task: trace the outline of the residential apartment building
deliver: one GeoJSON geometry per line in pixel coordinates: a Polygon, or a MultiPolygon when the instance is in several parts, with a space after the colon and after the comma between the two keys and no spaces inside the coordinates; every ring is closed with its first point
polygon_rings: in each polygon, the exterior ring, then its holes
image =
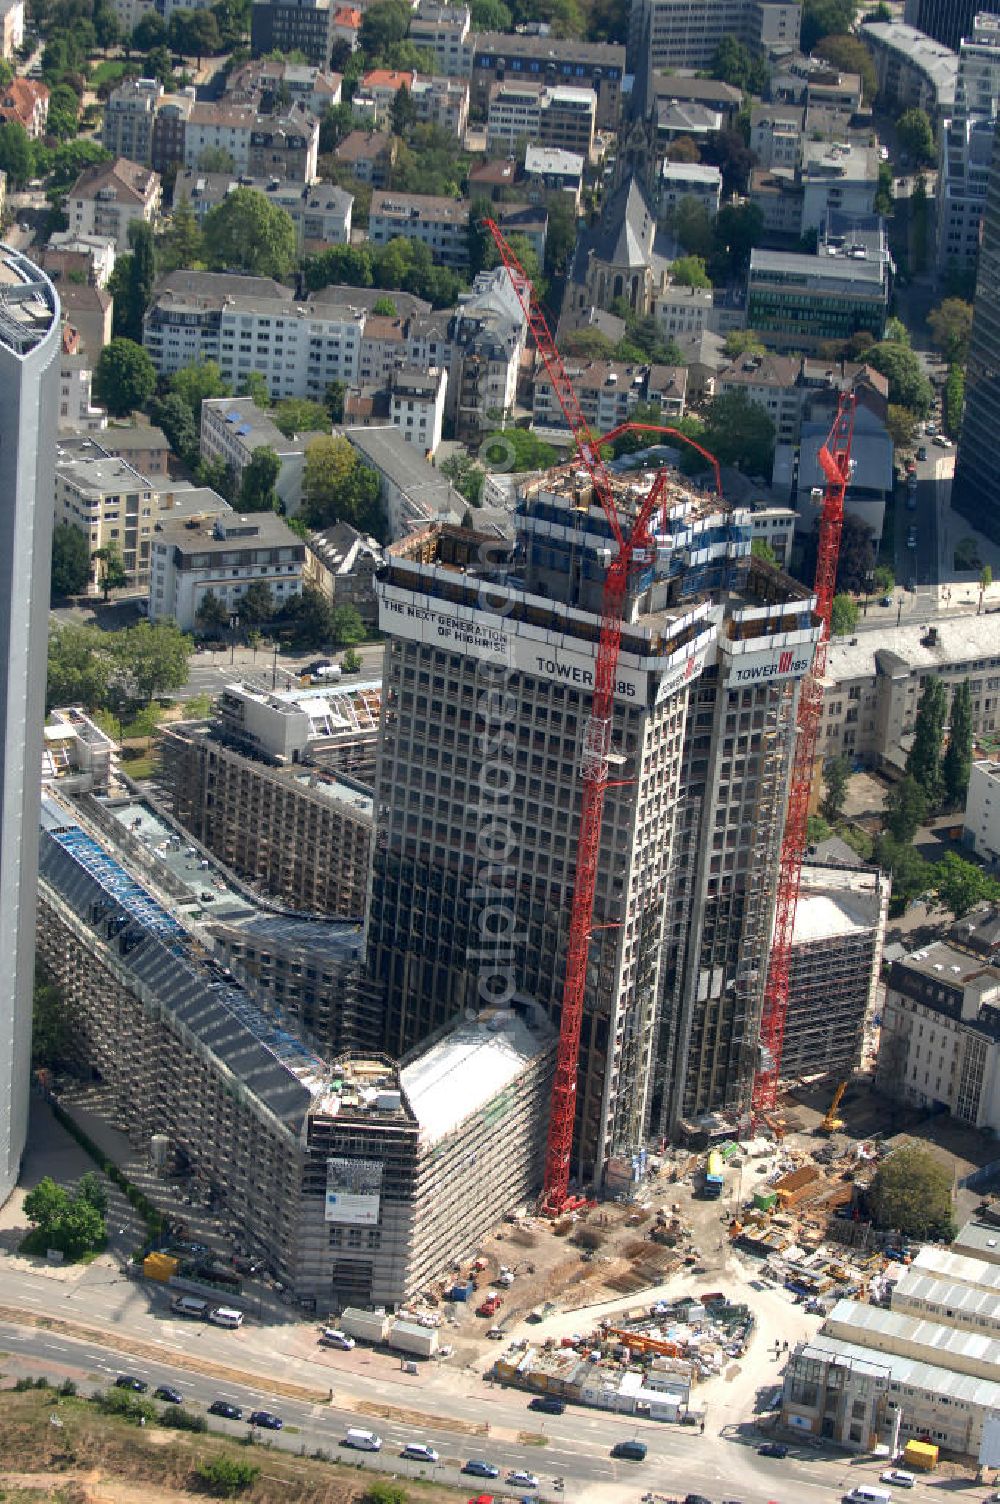
{"type": "Polygon", "coordinates": [[[752,250],[747,287],[746,323],[769,345],[777,349],[810,350],[827,341],[844,341],[864,329],[877,341],[882,337],[888,313],[890,274],[884,262],[866,259],[836,258],[756,249],[752,250]]]}
{"type": "Polygon", "coordinates": [[[171,95],[164,95],[156,111],[152,127],[151,162],[154,169],[161,173],[184,163],[188,120],[195,107],[196,101],[194,89],[190,88],[171,95]]]}
{"type": "Polygon", "coordinates": [[[696,70],[710,67],[721,42],[729,37],[751,45],[790,51],[798,46],[802,6],[777,0],[712,0],[696,7],[685,0],[635,0],[630,9],[627,48],[628,71],[635,75],[639,107],[645,114],[652,100],[652,74],[658,70],[696,70]]]}
{"type": "Polygon", "coordinates": [[[767,170],[778,168],[794,173],[801,161],[805,110],[801,108],[770,103],[757,103],[751,109],[751,124],[750,146],[760,168],[767,170]]]}
{"type": "Polygon", "coordinates": [[[283,101],[284,107],[299,106],[320,117],[327,108],[339,104],[342,99],[342,75],[311,65],[272,57],[252,59],[229,73],[226,82],[226,99],[235,104],[250,104],[262,112],[272,113],[283,101]]]}
{"type": "Polygon", "coordinates": [[[963,837],[964,843],[972,848],[980,859],[994,867],[1000,864],[1000,763],[986,758],[972,762],[966,797],[963,837]]]}
{"type": "Polygon", "coordinates": [[[593,89],[581,89],[558,85],[551,87],[530,80],[513,79],[493,85],[490,91],[486,127],[488,152],[497,154],[514,150],[521,143],[537,142],[541,145],[577,152],[589,160],[594,138],[597,100],[593,89]]]}
{"type": "MultiPolygon", "coordinates": [[[[673,1132],[679,1121],[745,1103],[753,1069],[795,700],[780,685],[808,669],[815,634],[808,595],[784,576],[765,605],[749,553],[749,520],[670,478],[666,529],[652,574],[643,576],[625,613],[611,740],[623,760],[607,790],[581,1045],[574,1172],[581,1183],[600,1182],[649,1133],[673,1132]],[[737,594],[718,595],[723,570],[737,594]]],[[[387,634],[385,715],[379,752],[367,966],[386,996],[384,1048],[397,1053],[491,994],[524,997],[553,1017],[560,1008],[574,867],[579,745],[590,702],[608,536],[603,510],[574,464],[522,485],[517,516],[520,568],[515,576],[504,568],[512,543],[450,527],[433,530],[408,557],[392,548],[379,589],[381,628],[387,634]],[[510,744],[509,887],[481,889],[467,810],[478,801],[477,705],[500,665],[517,675],[518,691],[492,733],[510,744]],[[480,913],[496,899],[517,937],[503,963],[470,964],[471,936],[480,930],[480,913]],[[483,607],[484,570],[488,570],[490,608],[483,607]]]]}
{"type": "Polygon", "coordinates": [[[800,233],[804,235],[814,230],[820,232],[832,213],[841,214],[846,220],[857,219],[865,221],[872,215],[878,183],[878,152],[874,146],[808,141],[803,143],[799,177],[803,195],[800,233]]]}
{"type": "Polygon", "coordinates": [[[944,121],[941,132],[940,164],[937,194],[937,263],[940,276],[971,271],[977,263],[994,142],[996,122],[1000,113],[1000,17],[985,13],[975,16],[971,35],[961,40],[953,117],[944,121]]]}
{"type": "Polygon", "coordinates": [[[469,108],[469,87],[466,81],[443,76],[415,75],[409,92],[417,123],[433,126],[463,141],[468,122],[469,108]]]}
{"type": "Polygon", "coordinates": [[[346,135],[336,148],[335,155],[338,162],[348,165],[355,177],[377,189],[388,188],[389,176],[398,150],[395,138],[387,132],[355,130],[346,135]]]}
{"type": "Polygon", "coordinates": [[[364,913],[372,828],[371,789],[351,775],[329,768],[303,766],[275,767],[246,752],[220,725],[189,723],[172,726],[160,744],[159,773],[172,815],[203,845],[230,868],[299,912],[360,918],[364,913]]]}
{"type": "Polygon", "coordinates": [[[404,365],[392,374],[389,388],[390,408],[390,420],[407,441],[427,456],[433,456],[441,442],[448,374],[441,368],[420,369],[404,365]]]}
{"type": "Polygon", "coordinates": [[[86,168],[68,191],[66,209],[70,230],[78,235],[103,237],[112,240],[118,252],[127,252],[130,247],[128,235],[129,225],[136,220],[151,224],[155,223],[160,208],[161,192],[159,175],[148,167],[121,157],[86,168]]]}
{"type": "Polygon", "coordinates": [[[121,156],[139,164],[152,165],[153,128],[158,104],[164,93],[162,84],[156,79],[127,79],[111,92],[105,104],[102,126],[102,145],[116,157],[121,156]]]}
{"type": "Polygon", "coordinates": [[[285,117],[259,115],[253,107],[222,103],[196,103],[190,111],[185,126],[183,163],[187,170],[197,169],[213,154],[224,153],[230,158],[234,172],[255,177],[276,178],[311,184],[317,176],[319,136],[319,121],[302,106],[293,106],[285,117]]]}
{"type": "Polygon", "coordinates": [[[994,620],[985,615],[940,619],[935,625],[894,625],[890,619],[879,634],[860,634],[857,642],[834,638],[829,647],[819,744],[824,758],[844,754],[872,767],[900,770],[915,726],[917,704],[923,684],[932,675],[942,679],[950,695],[958,685],[968,679],[972,693],[974,732],[986,736],[1000,727],[1000,653],[994,620]]]}
{"type": "Polygon", "coordinates": [[[44,252],[46,270],[54,277],[75,272],[82,273],[87,282],[101,288],[106,288],[113,272],[117,255],[114,242],[105,237],[78,235],[71,231],[57,232],[50,236],[44,252]]]}
{"type": "Polygon", "coordinates": [[[749,401],[766,411],[774,426],[776,443],[796,444],[799,438],[805,392],[799,384],[801,361],[800,357],[768,354],[763,356],[746,355],[734,361],[719,372],[716,382],[716,392],[719,396],[740,393],[749,401]]]}
{"type": "Polygon", "coordinates": [[[701,334],[711,325],[713,310],[713,295],[711,289],[689,287],[667,281],[656,294],[652,311],[666,336],[679,336],[683,334],[701,334]]]}
{"type": "Polygon", "coordinates": [[[878,1088],[892,1098],[926,1111],[943,1107],[961,1122],[991,1132],[1000,1122],[1000,970],[960,947],[953,931],[946,939],[938,940],[892,963],[886,991],[876,1078],[878,1088]]]}
{"type": "Polygon", "coordinates": [[[375,577],[382,564],[383,550],[374,538],[362,534],[348,523],[341,521],[326,529],[311,531],[307,541],[306,580],[320,590],[332,606],[353,605],[368,627],[377,625],[377,605],[374,587],[375,577]]]}
{"type": "Polygon", "coordinates": [[[207,399],[202,402],[200,426],[200,453],[203,459],[220,461],[231,470],[237,495],[247,467],[258,449],[267,448],[274,452],[279,461],[279,471],[274,490],[286,515],[295,515],[301,502],[305,449],[310,435],[287,437],[274,423],[269,414],[259,409],[251,397],[207,399]]]}
{"type": "Polygon", "coordinates": [[[23,0],[3,0],[0,4],[0,57],[9,61],[24,43],[24,33],[25,5],[23,0]]]}
{"type": "Polygon", "coordinates": [[[409,39],[414,45],[434,52],[438,69],[441,74],[457,78],[467,76],[471,66],[471,54],[469,46],[471,15],[468,7],[464,4],[452,5],[443,4],[436,0],[420,0],[410,21],[409,39]]]}
{"type": "Polygon", "coordinates": [[[958,64],[957,53],[912,26],[898,22],[865,21],[859,32],[871,52],[875,63],[879,98],[883,107],[899,112],[912,107],[924,109],[934,123],[952,113],[955,98],[958,64]]]}
{"type": "Polygon", "coordinates": [[[200,224],[208,212],[223,202],[230,192],[239,187],[253,188],[288,213],[294,224],[300,249],[309,241],[325,245],[350,243],[353,208],[353,196],[336,185],[322,182],[306,183],[265,176],[255,177],[230,173],[211,173],[194,169],[177,174],[174,192],[174,203],[183,198],[190,203],[200,224]]]}
{"type": "Polygon", "coordinates": [[[906,0],[905,19],[907,25],[924,33],[947,48],[957,50],[962,40],[971,33],[975,16],[979,8],[975,0],[906,0]]]}
{"type": "Polygon", "coordinates": [[[330,0],[254,0],[251,9],[251,44],[254,55],[266,55],[274,51],[303,53],[310,64],[323,68],[328,66],[332,42],[332,20],[335,7],[331,7],[330,0]]]}
{"type": "Polygon", "coordinates": [[[0,514],[0,641],[5,662],[0,691],[0,730],[2,737],[0,820],[0,935],[6,960],[0,985],[0,1029],[4,1043],[0,1056],[0,1204],[8,1199],[18,1179],[28,1130],[35,936],[34,929],[38,848],[35,836],[39,805],[39,765],[43,743],[52,514],[46,502],[53,486],[61,321],[58,295],[50,280],[19,250],[3,245],[0,282],[0,489],[4,502],[0,514]]]}
{"type": "MultiPolygon", "coordinates": [[[[129,585],[142,587],[149,584],[150,551],[157,509],[151,483],[130,465],[116,458],[108,458],[100,453],[91,458],[57,458],[55,481],[55,524],[68,523],[83,532],[88,541],[91,558],[97,550],[115,544],[121,552],[129,585]]],[[[90,586],[92,593],[100,593],[100,569],[94,565],[90,586]]]]}
{"type": "MultiPolygon", "coordinates": [[[[630,417],[638,403],[658,406],[663,420],[684,415],[686,388],[686,368],[657,365],[634,365],[608,360],[578,362],[568,359],[566,367],[581,407],[593,432],[598,434],[607,432],[630,417]]],[[[539,368],[536,372],[533,412],[533,426],[548,433],[567,435],[566,420],[547,374],[539,368]]]]}
{"type": "Polygon", "coordinates": [[[152,550],[149,617],[153,621],[171,619],[184,631],[194,631],[203,597],[210,592],[230,611],[237,612],[241,596],[252,583],[267,585],[277,610],[301,590],[305,545],[276,514],[258,513],[245,518],[231,513],[192,527],[186,521],[163,522],[156,534],[152,550]]]}
{"type": "Polygon", "coordinates": [[[720,207],[722,188],[722,175],[719,168],[699,163],[678,163],[665,158],[657,180],[657,208],[660,219],[669,222],[683,200],[690,199],[700,205],[714,219],[720,207]]]}
{"type": "MultiPolygon", "coordinates": [[[[570,194],[576,208],[579,208],[586,160],[582,154],[532,143],[527,146],[524,163],[524,181],[528,198],[534,203],[550,193],[565,192],[570,194]]],[[[474,196],[475,190],[470,181],[470,195],[474,196]]],[[[510,166],[509,161],[501,164],[505,168],[510,166]]]]}
{"type": "Polygon", "coordinates": [[[195,360],[215,359],[226,380],[235,387],[251,369],[261,373],[274,400],[287,396],[309,397],[322,402],[330,383],[338,380],[350,385],[357,381],[360,341],[365,319],[364,307],[342,306],[319,300],[296,304],[290,289],[268,279],[207,273],[176,272],[162,279],[144,318],[143,342],[159,372],[166,375],[195,360]]]}
{"type": "Polygon", "coordinates": [[[524,79],[551,87],[562,85],[584,90],[592,89],[596,96],[596,128],[603,130],[616,130],[620,120],[626,49],[614,44],[585,42],[575,39],[499,33],[481,33],[470,37],[472,56],[470,80],[472,113],[477,119],[486,120],[491,89],[496,84],[524,79]]]}
{"type": "Polygon", "coordinates": [[[1000,349],[1000,150],[994,148],[985,204],[971,339],[966,370],[966,399],[961,437],[952,489],[952,505],[978,529],[994,540],[1000,538],[1000,477],[992,460],[993,435],[1000,423],[1000,389],[996,380],[997,354],[1000,349]]]}
{"type": "Polygon", "coordinates": [[[50,94],[47,86],[40,82],[15,76],[0,92],[0,122],[20,125],[31,140],[40,140],[46,135],[50,94]]]}
{"type": "Polygon", "coordinates": [[[468,230],[469,204],[467,200],[426,195],[376,191],[372,196],[369,214],[369,240],[373,245],[383,246],[396,237],[415,240],[428,246],[439,263],[459,271],[468,265],[468,230]]]}

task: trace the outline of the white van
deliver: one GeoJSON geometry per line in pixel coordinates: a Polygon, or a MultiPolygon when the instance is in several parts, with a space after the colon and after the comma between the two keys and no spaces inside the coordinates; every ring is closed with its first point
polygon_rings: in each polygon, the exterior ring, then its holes
{"type": "Polygon", "coordinates": [[[211,1310],[208,1317],[209,1321],[216,1325],[231,1328],[238,1328],[243,1324],[244,1313],[237,1309],[220,1306],[211,1310]]]}
{"type": "Polygon", "coordinates": [[[359,1450],[373,1452],[379,1451],[383,1445],[382,1438],[374,1432],[355,1428],[348,1428],[344,1440],[344,1445],[359,1450]]]}
{"type": "Polygon", "coordinates": [[[208,1303],[204,1300],[185,1295],[176,1297],[171,1301],[171,1308],[174,1313],[194,1319],[206,1319],[209,1310],[208,1303]]]}
{"type": "Polygon", "coordinates": [[[891,1491],[871,1485],[863,1484],[857,1486],[844,1496],[846,1502],[851,1500],[851,1504],[891,1504],[892,1498],[891,1491]]]}

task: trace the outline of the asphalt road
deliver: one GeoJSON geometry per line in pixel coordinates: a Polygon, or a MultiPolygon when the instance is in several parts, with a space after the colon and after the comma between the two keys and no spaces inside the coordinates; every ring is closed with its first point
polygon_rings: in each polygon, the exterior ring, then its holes
{"type": "MultiPolygon", "coordinates": [[[[418,1426],[370,1417],[352,1407],[350,1393],[336,1381],[330,1403],[305,1404],[270,1393],[266,1381],[239,1383],[211,1379],[171,1362],[115,1354],[113,1343],[75,1338],[5,1322],[0,1327],[4,1373],[9,1377],[43,1374],[54,1382],[73,1377],[82,1393],[98,1392],[112,1384],[119,1373],[137,1375],[153,1388],[165,1383],[179,1390],[190,1408],[204,1411],[214,1399],[224,1399],[248,1412],[258,1407],[281,1415],[286,1427],[282,1432],[258,1432],[259,1441],[295,1452],[320,1450],[363,1468],[406,1477],[430,1477],[472,1493],[497,1492],[498,1484],[461,1474],[469,1457],[484,1458],[506,1472],[515,1467],[538,1475],[541,1487],[532,1496],[551,1501],[591,1499],[627,1504],[651,1490],[664,1499],[698,1491],[713,1500],[738,1500],[750,1504],[828,1504],[860,1481],[875,1482],[878,1465],[845,1458],[826,1458],[814,1447],[793,1448],[786,1460],[763,1459],[756,1452],[759,1434],[708,1434],[572,1408],[559,1418],[544,1418],[527,1411],[524,1395],[485,1389],[477,1411],[480,1422],[485,1410],[493,1422],[494,1437],[468,1438],[438,1419],[452,1399],[441,1394],[435,1403],[435,1417],[418,1426]],[[381,1453],[359,1453],[342,1446],[346,1430],[350,1425],[376,1430],[384,1439],[381,1453]],[[610,1459],[611,1444],[636,1434],[650,1449],[645,1464],[629,1464],[610,1459]],[[405,1443],[415,1440],[432,1444],[442,1456],[439,1465],[410,1463],[398,1457],[405,1443]],[[547,1445],[524,1444],[519,1429],[538,1434],[544,1422],[547,1445]]],[[[246,1424],[209,1416],[212,1429],[236,1437],[246,1435],[246,1424]]],[[[939,1490],[921,1483],[906,1496],[916,1504],[931,1500],[939,1490]]],[[[498,1497],[519,1498],[527,1492],[523,1487],[503,1484],[498,1497]]],[[[191,1323],[191,1347],[202,1329],[191,1323]]]]}
{"type": "MultiPolygon", "coordinates": [[[[297,687],[299,681],[297,674],[309,663],[320,657],[328,656],[335,660],[343,656],[339,652],[327,655],[312,651],[294,656],[282,653],[275,659],[274,654],[261,647],[255,655],[251,649],[242,646],[215,652],[205,651],[193,654],[189,660],[189,676],[187,684],[175,694],[177,699],[184,700],[207,694],[214,697],[235,680],[252,679],[267,688],[287,689],[297,687]]],[[[360,645],[356,650],[363,661],[359,674],[345,677],[341,682],[346,685],[356,682],[381,678],[384,649],[381,643],[360,645]]]]}

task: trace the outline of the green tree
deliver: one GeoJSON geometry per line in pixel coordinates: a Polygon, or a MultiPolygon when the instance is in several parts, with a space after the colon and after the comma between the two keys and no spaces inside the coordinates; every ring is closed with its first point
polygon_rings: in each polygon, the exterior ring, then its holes
{"type": "Polygon", "coordinates": [[[93,551],[92,558],[98,562],[100,584],[106,603],[112,590],[126,588],[128,577],[119,545],[112,541],[93,551]]]}
{"type": "Polygon", "coordinates": [[[188,402],[177,392],[171,392],[162,398],[155,400],[151,406],[151,415],[154,421],[163,431],[175,454],[187,465],[193,467],[197,462],[199,450],[199,430],[188,402]]]}
{"type": "Polygon", "coordinates": [[[105,406],[113,416],[124,416],[143,406],[153,394],[156,386],[156,372],[148,352],[140,345],[126,338],[114,338],[101,351],[94,369],[93,388],[96,399],[105,406]]]}
{"type": "Polygon", "coordinates": [[[404,1487],[400,1484],[384,1480],[375,1480],[367,1488],[361,1499],[361,1504],[406,1504],[409,1497],[404,1487]]]}
{"type": "Polygon", "coordinates": [[[90,711],[106,706],[111,662],[104,651],[105,635],[92,628],[70,623],[53,627],[49,632],[46,708],[79,704],[90,711]]]}
{"type": "Polygon", "coordinates": [[[77,133],[80,111],[80,99],[76,92],[66,83],[59,83],[51,90],[47,123],[48,134],[62,140],[72,138],[77,133]]]}
{"type": "Polygon", "coordinates": [[[372,313],[375,315],[395,318],[397,314],[397,305],[395,300],[389,296],[383,296],[376,299],[372,307],[372,313]]]}
{"type": "Polygon", "coordinates": [[[196,610],[195,621],[199,631],[209,636],[217,636],[229,626],[229,612],[227,607],[212,589],[207,589],[202,596],[196,610]]]}
{"type": "Polygon", "coordinates": [[[707,273],[705,261],[698,255],[689,255],[672,262],[670,269],[670,277],[673,283],[694,288],[707,289],[712,285],[707,273]]]}
{"type": "Polygon", "coordinates": [[[200,171],[231,173],[236,171],[235,163],[232,153],[220,146],[208,146],[201,151],[198,158],[197,165],[200,171]]]}
{"type": "Polygon", "coordinates": [[[945,386],[943,402],[943,425],[948,436],[955,440],[960,438],[965,397],[965,378],[962,366],[956,363],[950,366],[945,386]]]}
{"type": "Polygon", "coordinates": [[[556,450],[530,430],[514,427],[489,435],[481,444],[479,458],[486,468],[503,473],[518,473],[526,471],[547,469],[555,463],[558,457],[556,450]]]}
{"type": "Polygon", "coordinates": [[[354,647],[349,647],[344,653],[342,659],[342,669],[344,673],[355,673],[360,671],[363,665],[363,661],[360,655],[354,647]]]}
{"type": "Polygon", "coordinates": [[[893,444],[898,448],[910,448],[916,438],[917,420],[916,415],[908,408],[890,402],[887,413],[886,427],[893,444]]]}
{"type": "Polygon", "coordinates": [[[332,640],[338,646],[351,646],[363,640],[365,635],[364,625],[355,605],[348,604],[333,608],[330,619],[332,640]]]}
{"type": "Polygon", "coordinates": [[[90,1205],[103,1217],[107,1214],[109,1201],[106,1183],[103,1177],[95,1171],[87,1171],[81,1178],[77,1187],[77,1194],[90,1205]]]}
{"type": "Polygon", "coordinates": [[[340,520],[349,522],[360,531],[381,537],[384,525],[379,500],[379,479],[377,473],[362,465],[348,440],[340,436],[323,435],[313,440],[306,449],[303,479],[303,502],[300,513],[307,526],[320,529],[340,520]]]}
{"type": "Polygon", "coordinates": [[[58,1070],[64,1068],[70,1061],[71,1047],[66,1006],[59,988],[50,980],[40,962],[36,960],[33,990],[31,1066],[33,1070],[41,1069],[58,1070]]]}
{"type": "Polygon", "coordinates": [[[971,769],[973,738],[973,714],[970,682],[966,679],[953,692],[951,704],[948,745],[942,761],[942,772],[946,798],[956,806],[964,804],[971,769]]]}
{"type": "Polygon", "coordinates": [[[364,11],[359,38],[359,44],[367,59],[372,62],[381,58],[388,48],[406,38],[409,29],[410,9],[404,0],[378,0],[364,11]]]}
{"type": "Polygon", "coordinates": [[[179,9],[172,13],[168,26],[168,36],[170,43],[178,52],[188,56],[193,55],[197,58],[199,68],[204,54],[215,55],[222,50],[221,38],[218,23],[211,11],[203,10],[194,11],[179,9]]]}
{"type": "Polygon", "coordinates": [[[754,538],[751,543],[751,556],[774,566],[778,566],[778,559],[771,545],[764,538],[754,538]]]}
{"type": "Polygon", "coordinates": [[[290,275],[296,263],[297,245],[294,223],[286,211],[255,189],[239,186],[205,216],[202,234],[202,241],[207,262],[213,270],[240,270],[256,275],[280,279],[290,275]]]}
{"type": "Polygon", "coordinates": [[[868,588],[873,574],[875,562],[874,532],[870,525],[849,513],[843,521],[836,579],[837,589],[842,592],[860,593],[868,588]]]}
{"type": "Polygon", "coordinates": [[[221,1454],[199,1462],[194,1470],[200,1483],[208,1492],[218,1497],[231,1498],[250,1489],[260,1475],[261,1469],[257,1464],[225,1454],[221,1454]]]}
{"type": "Polygon", "coordinates": [[[180,397],[186,404],[196,425],[200,425],[201,405],[204,400],[230,396],[229,384],[223,378],[218,364],[209,358],[189,364],[174,372],[169,379],[170,393],[180,397]]]}
{"type": "Polygon", "coordinates": [[[249,512],[277,511],[279,507],[276,485],[282,464],[274,448],[265,445],[255,450],[243,473],[239,497],[239,510],[249,512]]]}
{"type": "Polygon", "coordinates": [[[509,32],[513,27],[512,10],[501,0],[473,0],[470,7],[472,28],[476,31],[495,32],[509,32]]]}
{"type": "Polygon", "coordinates": [[[932,809],[940,803],[944,791],[941,756],[943,732],[948,710],[947,693],[943,681],[934,675],[927,679],[918,703],[913,740],[905,765],[906,773],[915,779],[924,792],[932,809]]]}
{"type": "Polygon", "coordinates": [[[723,205],[715,219],[713,229],[715,246],[711,260],[710,275],[714,280],[725,281],[744,274],[749,264],[752,249],[762,241],[764,232],[762,211],[753,203],[730,203],[723,205]]]}
{"type": "Polygon", "coordinates": [[[850,760],[843,756],[838,756],[827,760],[823,773],[825,789],[822,812],[826,819],[836,823],[841,817],[851,771],[850,760]]]}
{"type": "Polygon", "coordinates": [[[765,348],[758,336],[749,330],[730,330],[724,341],[724,353],[730,360],[735,360],[744,355],[753,356],[762,356],[766,353],[765,348]]]}
{"type": "Polygon", "coordinates": [[[948,297],[928,314],[927,321],[936,347],[949,363],[964,362],[967,356],[972,326],[972,304],[957,297],[948,297]]]}
{"type": "Polygon", "coordinates": [[[276,406],[271,416],[276,425],[286,437],[291,438],[298,434],[314,432],[319,433],[330,432],[330,418],[324,405],[304,398],[284,398],[276,406]]]}
{"type": "Polygon", "coordinates": [[[909,844],[927,817],[929,805],[925,791],[913,776],[909,775],[891,788],[885,802],[884,813],[886,829],[894,840],[902,844],[909,844]]]}
{"type": "Polygon", "coordinates": [[[891,403],[908,408],[921,418],[927,417],[934,396],[929,381],[924,374],[917,354],[907,346],[895,341],[884,341],[871,347],[865,354],[865,361],[886,377],[889,385],[889,399],[891,403]]]}
{"type": "Polygon", "coordinates": [[[239,596],[236,607],[242,627],[250,629],[264,625],[273,617],[275,609],[274,597],[269,586],[262,581],[254,581],[239,596]]]}
{"type": "Polygon", "coordinates": [[[686,255],[697,258],[704,268],[714,249],[715,241],[713,220],[705,204],[692,195],[682,197],[670,215],[670,227],[686,255]]]}
{"type": "Polygon", "coordinates": [[[807,845],[813,847],[830,838],[834,833],[833,829],[821,815],[809,815],[807,822],[807,845]]]}
{"type": "Polygon", "coordinates": [[[443,461],[440,467],[441,473],[447,477],[472,507],[478,507],[481,503],[482,492],[486,474],[482,468],[466,454],[455,452],[443,461]]]}
{"type": "Polygon", "coordinates": [[[905,1237],[950,1239],[954,1235],[952,1171],[922,1145],[908,1144],[897,1149],[879,1165],[868,1193],[868,1200],[877,1228],[895,1230],[905,1237]]]}
{"type": "Polygon", "coordinates": [[[902,113],[895,124],[898,144],[903,151],[908,153],[916,165],[933,165],[936,157],[933,127],[926,112],[919,108],[911,108],[902,113]]]}
{"type": "Polygon", "coordinates": [[[416,108],[409,90],[404,83],[397,91],[393,99],[390,112],[392,131],[396,136],[407,138],[411,129],[416,123],[416,108]]]}
{"type": "Polygon", "coordinates": [[[90,556],[88,540],[82,530],[69,523],[57,524],[53,531],[50,587],[52,600],[79,594],[85,590],[90,577],[90,556]]]}
{"type": "Polygon", "coordinates": [[[174,204],[169,225],[161,240],[160,257],[164,271],[194,268],[203,258],[202,237],[195,212],[187,194],[182,194],[174,204]]]}
{"type": "Polygon", "coordinates": [[[152,623],[145,621],[113,635],[112,648],[112,681],[121,698],[132,704],[147,705],[154,699],[183,687],[188,677],[188,659],[192,640],[171,621],[152,623]]]}
{"type": "Polygon", "coordinates": [[[822,38],[832,35],[843,35],[851,31],[855,8],[854,0],[804,0],[801,25],[800,44],[804,52],[810,53],[822,38]]]}
{"type": "Polygon", "coordinates": [[[145,13],[132,31],[132,44],[136,50],[145,53],[164,43],[167,37],[167,29],[166,24],[158,13],[152,11],[145,13]]]}
{"type": "Polygon", "coordinates": [[[302,648],[315,648],[327,644],[330,638],[330,611],[328,603],[322,592],[313,585],[306,583],[301,590],[284,603],[281,614],[280,631],[283,638],[302,648]]]}
{"type": "Polygon", "coordinates": [[[856,629],[859,613],[859,609],[856,601],[849,594],[837,594],[833,600],[831,610],[831,636],[849,636],[856,629]]]}
{"type": "Polygon", "coordinates": [[[73,1195],[46,1177],[24,1198],[24,1213],[34,1229],[26,1241],[31,1252],[43,1252],[50,1248],[61,1252],[66,1259],[74,1260],[89,1252],[102,1249],[106,1241],[106,1229],[103,1216],[87,1197],[79,1194],[73,1195]]]}
{"type": "Polygon", "coordinates": [[[15,122],[2,122],[0,126],[0,169],[6,173],[10,187],[18,189],[24,188],[32,175],[33,165],[33,155],[32,144],[23,127],[15,122]]]}
{"type": "Polygon", "coordinates": [[[270,393],[265,379],[259,371],[250,371],[241,377],[237,395],[251,397],[258,408],[264,411],[270,407],[270,393]]]}
{"type": "Polygon", "coordinates": [[[347,393],[347,384],[341,380],[334,380],[327,384],[324,400],[324,405],[330,421],[335,424],[342,423],[344,416],[345,401],[347,393]]]}
{"type": "Polygon", "coordinates": [[[749,400],[743,392],[721,394],[711,401],[706,414],[704,436],[705,447],[724,465],[732,465],[749,475],[769,475],[773,458],[775,435],[774,424],[764,408],[749,400]]]}
{"type": "Polygon", "coordinates": [[[932,868],[931,887],[941,904],[959,918],[980,903],[996,904],[1000,899],[1000,882],[990,876],[979,866],[960,857],[955,852],[950,852],[932,868]]]}
{"type": "Polygon", "coordinates": [[[116,331],[140,345],[142,340],[144,315],[151,299],[156,273],[153,228],[144,221],[134,220],[129,225],[128,234],[131,251],[116,261],[111,288],[115,300],[114,313],[116,331]]]}
{"type": "Polygon", "coordinates": [[[824,36],[813,49],[814,55],[826,61],[839,71],[860,74],[864,100],[870,103],[874,99],[877,89],[877,76],[871,52],[858,36],[843,33],[824,36]]]}
{"type": "Polygon", "coordinates": [[[711,65],[710,76],[754,95],[761,96],[766,92],[770,78],[770,70],[766,57],[760,52],[745,45],[730,34],[725,36],[717,48],[711,65]]]}
{"type": "Polygon", "coordinates": [[[877,565],[873,572],[873,583],[876,591],[882,593],[890,593],[895,587],[895,578],[892,568],[886,565],[877,565]]]}
{"type": "Polygon", "coordinates": [[[572,197],[569,193],[558,193],[551,196],[548,202],[548,226],[545,244],[544,272],[550,278],[563,274],[567,269],[575,249],[578,230],[578,212],[572,197]]]}

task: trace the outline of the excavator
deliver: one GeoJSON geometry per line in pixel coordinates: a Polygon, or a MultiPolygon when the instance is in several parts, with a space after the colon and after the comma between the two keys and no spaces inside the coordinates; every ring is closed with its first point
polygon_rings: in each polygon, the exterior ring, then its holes
{"type": "Polygon", "coordinates": [[[845,1078],[839,1083],[829,1107],[822,1121],[817,1128],[817,1132],[827,1136],[842,1129],[844,1125],[843,1119],[837,1115],[837,1110],[847,1089],[848,1082],[845,1078]]]}

